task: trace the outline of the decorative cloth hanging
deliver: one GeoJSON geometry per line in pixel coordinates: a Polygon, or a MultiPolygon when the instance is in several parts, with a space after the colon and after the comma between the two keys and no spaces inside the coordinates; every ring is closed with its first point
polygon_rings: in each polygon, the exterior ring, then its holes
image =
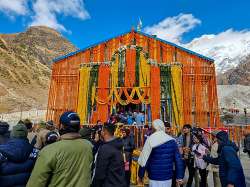
{"type": "Polygon", "coordinates": [[[119,56],[117,55],[116,54],[115,61],[112,65],[111,68],[111,87],[112,89],[118,87],[118,75],[119,71],[118,73],[119,67],[119,56]]]}
{"type": "MultiPolygon", "coordinates": [[[[96,95],[97,98],[102,101],[109,96],[109,91],[107,88],[109,87],[110,83],[110,67],[106,65],[102,64],[99,68],[98,86],[98,87],[96,95]]],[[[108,115],[108,111],[109,111],[107,103],[101,103],[100,105],[96,99],[97,105],[97,120],[101,120],[103,122],[107,121],[108,115]]]]}
{"type": "Polygon", "coordinates": [[[125,74],[125,87],[133,87],[135,84],[135,74],[136,58],[136,50],[134,49],[127,49],[126,52],[126,60],[125,65],[126,63],[125,74]]]}
{"type": "Polygon", "coordinates": [[[94,65],[94,67],[93,65],[90,71],[89,80],[89,86],[88,91],[89,89],[88,98],[88,106],[87,110],[88,112],[88,116],[89,116],[94,112],[92,111],[94,107],[93,108],[95,100],[93,99],[95,96],[95,92],[98,79],[98,71],[99,67],[98,65],[94,65]]]}
{"type": "Polygon", "coordinates": [[[160,68],[157,66],[151,66],[151,95],[150,93],[151,99],[151,105],[152,121],[160,118],[160,99],[161,101],[160,94],[160,68]]]}
{"type": "Polygon", "coordinates": [[[171,91],[171,70],[170,66],[160,66],[160,70],[161,92],[161,99],[166,102],[161,103],[161,105],[165,104],[163,105],[165,106],[161,106],[162,111],[161,111],[165,116],[167,118],[163,119],[166,120],[172,123],[172,108],[171,91]]]}
{"type": "Polygon", "coordinates": [[[148,88],[140,88],[136,87],[132,88],[130,95],[127,90],[131,88],[121,87],[119,88],[115,88],[111,90],[109,96],[106,98],[102,100],[98,98],[98,96],[95,97],[97,103],[100,104],[106,104],[110,105],[115,104],[115,105],[118,103],[122,105],[127,105],[130,103],[134,104],[138,104],[142,103],[145,104],[149,104],[151,100],[150,99],[150,89],[148,88]],[[123,93],[127,100],[121,99],[121,97],[123,93]],[[135,94],[137,95],[138,99],[134,99],[135,94]],[[113,102],[111,102],[112,100],[113,98],[113,102]],[[114,98],[111,97],[115,96],[114,97],[114,98]],[[144,93],[141,93],[142,92],[144,93]]]}
{"type": "Polygon", "coordinates": [[[143,52],[141,52],[140,55],[140,67],[139,86],[141,87],[145,86],[149,86],[150,84],[150,66],[147,62],[147,60],[143,52]]]}
{"type": "Polygon", "coordinates": [[[89,66],[85,66],[80,69],[79,92],[78,99],[78,103],[77,112],[79,114],[81,122],[81,124],[83,124],[87,122],[88,108],[88,102],[89,84],[89,80],[91,67],[89,66]]]}
{"type": "Polygon", "coordinates": [[[180,127],[182,127],[184,122],[183,109],[183,105],[182,86],[182,67],[177,65],[175,65],[171,67],[171,75],[172,77],[171,82],[171,86],[172,104],[172,114],[174,118],[174,122],[177,129],[178,130],[180,130],[180,127]]]}

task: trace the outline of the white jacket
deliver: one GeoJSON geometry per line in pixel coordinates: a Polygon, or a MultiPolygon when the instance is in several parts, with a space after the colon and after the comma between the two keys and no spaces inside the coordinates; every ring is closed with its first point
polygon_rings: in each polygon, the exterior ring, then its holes
{"type": "Polygon", "coordinates": [[[206,153],[207,148],[203,145],[201,144],[194,144],[192,148],[192,149],[194,156],[194,163],[196,168],[201,169],[206,169],[207,165],[207,163],[202,159],[203,157],[206,153]],[[200,155],[195,154],[196,150],[200,155]]]}

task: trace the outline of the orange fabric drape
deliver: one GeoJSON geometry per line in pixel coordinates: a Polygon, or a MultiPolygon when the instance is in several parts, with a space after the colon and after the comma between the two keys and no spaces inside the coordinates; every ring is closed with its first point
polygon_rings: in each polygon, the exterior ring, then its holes
{"type": "Polygon", "coordinates": [[[151,108],[152,120],[154,120],[160,118],[160,68],[156,66],[151,66],[151,108]]]}
{"type": "Polygon", "coordinates": [[[136,58],[136,50],[134,49],[127,49],[126,52],[126,60],[125,77],[125,86],[128,87],[133,87],[135,84],[135,74],[136,58]]]}
{"type": "MultiPolygon", "coordinates": [[[[98,93],[98,98],[103,99],[103,100],[108,97],[109,93],[109,90],[107,89],[109,85],[110,69],[108,66],[104,65],[100,65],[99,69],[98,84],[99,89],[98,90],[97,95],[98,93]]],[[[102,104],[104,105],[98,104],[97,106],[98,120],[100,120],[105,123],[108,117],[108,104],[102,104]]]]}
{"type": "Polygon", "coordinates": [[[188,124],[192,124],[192,104],[193,92],[192,88],[193,83],[192,78],[190,75],[192,70],[191,67],[192,66],[183,66],[183,79],[182,83],[183,91],[183,105],[184,119],[184,123],[188,124]]]}

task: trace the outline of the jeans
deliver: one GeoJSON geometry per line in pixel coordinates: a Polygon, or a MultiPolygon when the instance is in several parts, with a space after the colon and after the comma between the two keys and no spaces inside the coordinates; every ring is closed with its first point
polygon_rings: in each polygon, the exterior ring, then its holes
{"type": "Polygon", "coordinates": [[[185,159],[185,166],[184,171],[185,171],[187,167],[188,169],[189,174],[188,181],[186,187],[192,187],[192,184],[195,172],[194,163],[194,159],[190,158],[192,159],[185,159]]]}
{"type": "Polygon", "coordinates": [[[199,169],[199,173],[201,178],[200,183],[200,187],[206,187],[207,185],[207,173],[206,169],[199,169]]]}
{"type": "Polygon", "coordinates": [[[213,177],[214,187],[221,187],[221,184],[219,176],[219,172],[213,172],[213,177]]]}

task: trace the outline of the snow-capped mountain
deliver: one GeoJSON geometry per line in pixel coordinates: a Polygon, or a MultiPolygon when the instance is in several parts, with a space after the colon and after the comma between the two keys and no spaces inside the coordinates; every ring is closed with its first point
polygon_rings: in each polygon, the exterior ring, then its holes
{"type": "Polygon", "coordinates": [[[212,34],[208,35],[202,35],[201,37],[193,39],[190,43],[186,44],[185,43],[185,47],[189,49],[209,57],[215,59],[217,73],[223,73],[230,69],[235,68],[242,62],[246,60],[245,59],[250,53],[250,32],[246,30],[240,31],[235,31],[231,29],[216,35],[212,34]]]}

